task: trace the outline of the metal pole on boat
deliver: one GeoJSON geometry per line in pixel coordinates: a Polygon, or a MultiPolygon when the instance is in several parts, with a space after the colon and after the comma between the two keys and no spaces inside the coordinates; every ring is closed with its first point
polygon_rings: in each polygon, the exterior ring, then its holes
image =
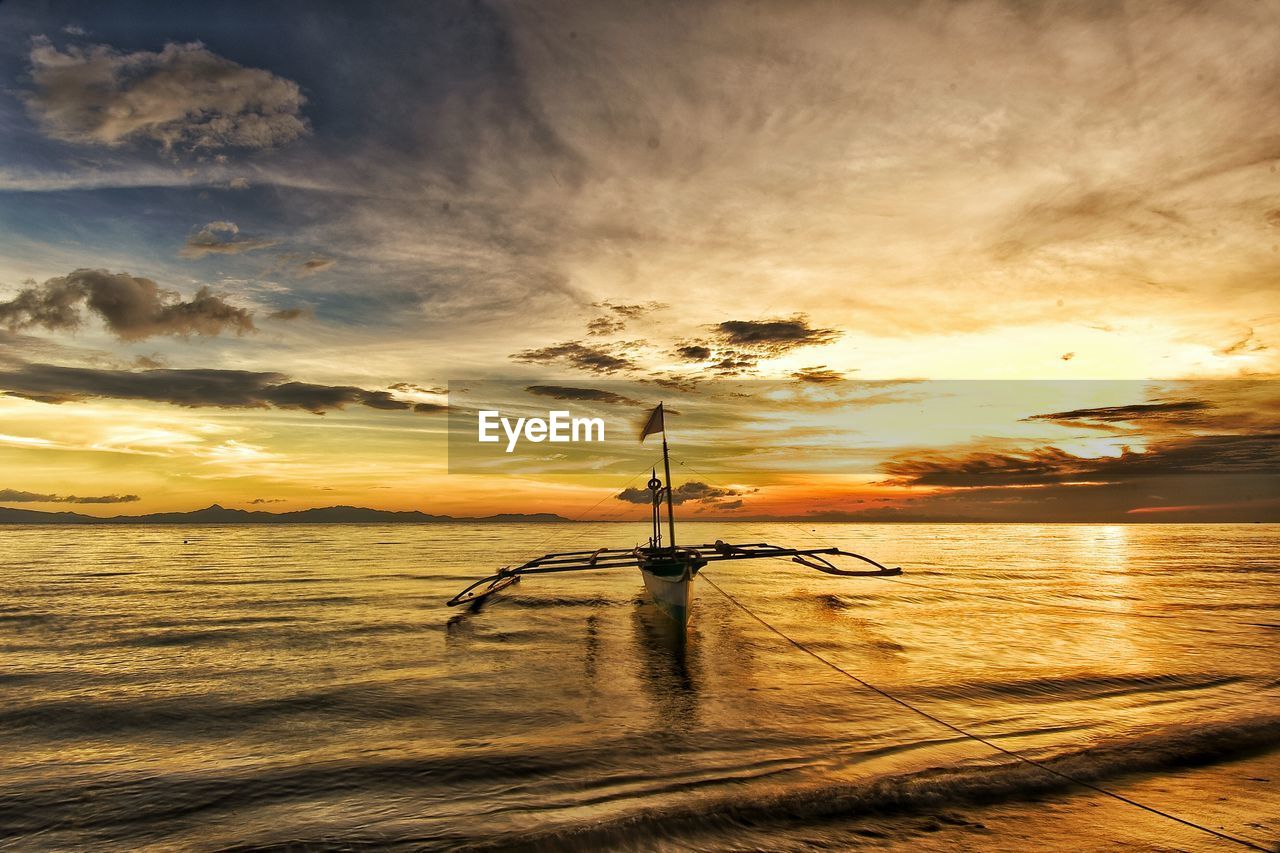
{"type": "MultiPolygon", "coordinates": [[[[647,436],[658,432],[662,433],[663,439],[662,443],[666,486],[669,532],[670,541],[668,547],[674,550],[675,545],[673,498],[668,446],[665,431],[665,415],[663,403],[659,403],[650,414],[640,433],[641,444],[647,436]]],[[[655,522],[657,522],[657,507],[655,502],[655,522]]]]}
{"type": "Polygon", "coordinates": [[[652,493],[651,510],[651,523],[652,527],[650,544],[651,548],[660,548],[662,542],[661,519],[661,504],[663,484],[656,476],[656,466],[652,471],[648,487],[652,493]]]}
{"type": "Polygon", "coordinates": [[[669,547],[674,550],[676,545],[674,519],[671,475],[667,442],[664,428],[663,433],[663,446],[664,466],[666,479],[667,489],[666,499],[668,512],[669,534],[669,547]]]}

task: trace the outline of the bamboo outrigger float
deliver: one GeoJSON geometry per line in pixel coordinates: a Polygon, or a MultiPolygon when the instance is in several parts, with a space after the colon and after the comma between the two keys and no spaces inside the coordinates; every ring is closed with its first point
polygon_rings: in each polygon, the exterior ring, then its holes
{"type": "Polygon", "coordinates": [[[662,432],[665,482],[657,477],[656,469],[647,485],[651,493],[651,534],[647,545],[630,548],[600,548],[594,550],[550,553],[515,567],[503,567],[494,574],[474,582],[447,602],[449,606],[476,604],[517,583],[526,575],[639,567],[645,585],[655,605],[680,626],[686,625],[690,616],[693,582],[700,570],[710,563],[738,560],[782,558],[827,574],[854,577],[900,575],[901,568],[889,568],[868,557],[834,547],[812,548],[792,548],[763,543],[731,544],[718,540],[711,544],[676,546],[669,454],[665,433],[663,405],[659,404],[650,415],[640,434],[641,442],[650,434],[662,432]],[[869,570],[840,569],[829,557],[851,557],[876,568],[869,570]],[[662,506],[664,502],[667,510],[667,539],[663,539],[662,506]]]}

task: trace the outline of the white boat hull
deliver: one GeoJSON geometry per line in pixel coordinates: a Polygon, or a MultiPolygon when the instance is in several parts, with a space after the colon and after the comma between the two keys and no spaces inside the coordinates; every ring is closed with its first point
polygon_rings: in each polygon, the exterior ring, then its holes
{"type": "Polygon", "coordinates": [[[692,596],[692,586],[694,571],[687,566],[679,576],[661,576],[642,568],[641,573],[647,590],[655,605],[666,615],[681,626],[687,625],[689,619],[692,596]]]}

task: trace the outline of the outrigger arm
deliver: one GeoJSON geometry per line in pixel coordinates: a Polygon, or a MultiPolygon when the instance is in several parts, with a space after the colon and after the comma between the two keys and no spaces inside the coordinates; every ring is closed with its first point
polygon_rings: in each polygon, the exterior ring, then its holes
{"type": "MultiPolygon", "coordinates": [[[[890,576],[902,574],[901,568],[889,568],[868,557],[835,547],[801,549],[778,546],[767,543],[731,544],[718,540],[714,543],[695,546],[683,546],[676,550],[685,556],[708,563],[750,559],[789,558],[793,562],[827,574],[842,576],[890,576]],[[827,558],[835,556],[850,557],[874,566],[874,570],[842,570],[827,558]]],[[[494,574],[475,581],[447,602],[448,606],[477,603],[519,581],[523,575],[620,568],[632,568],[640,566],[644,558],[640,548],[602,548],[589,551],[550,553],[515,567],[504,567],[494,574]]]]}

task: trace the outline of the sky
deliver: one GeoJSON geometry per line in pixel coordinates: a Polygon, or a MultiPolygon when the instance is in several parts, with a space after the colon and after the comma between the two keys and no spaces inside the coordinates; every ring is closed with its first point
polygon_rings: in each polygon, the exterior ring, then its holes
{"type": "Polygon", "coordinates": [[[1280,259],[1280,5],[1256,2],[408,3],[5,3],[0,12],[0,505],[107,515],[228,506],[279,511],[338,504],[468,515],[524,511],[642,518],[625,485],[653,447],[623,449],[576,469],[526,459],[462,472],[451,465],[451,421],[476,411],[458,397],[467,380],[496,382],[498,406],[598,410],[623,434],[661,399],[689,466],[675,472],[690,516],[894,520],[1278,520],[1276,435],[1280,259]]]}

